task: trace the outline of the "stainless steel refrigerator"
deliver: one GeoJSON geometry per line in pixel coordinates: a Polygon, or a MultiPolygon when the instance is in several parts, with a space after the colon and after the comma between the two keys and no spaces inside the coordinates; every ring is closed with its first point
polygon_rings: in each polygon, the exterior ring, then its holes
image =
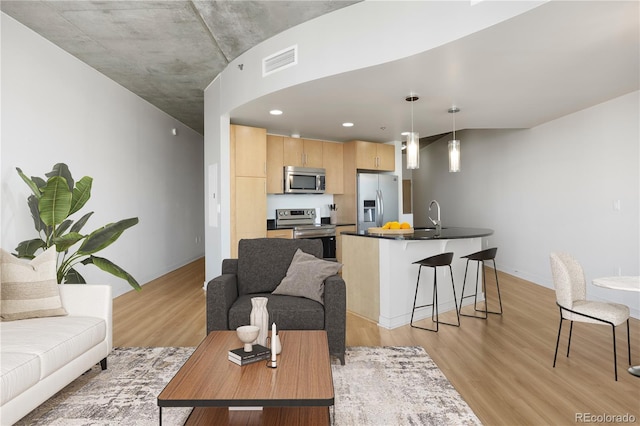
{"type": "Polygon", "coordinates": [[[357,231],[364,231],[371,227],[382,227],[386,222],[398,220],[399,214],[398,177],[394,175],[371,173],[357,173],[357,204],[358,218],[357,231]]]}

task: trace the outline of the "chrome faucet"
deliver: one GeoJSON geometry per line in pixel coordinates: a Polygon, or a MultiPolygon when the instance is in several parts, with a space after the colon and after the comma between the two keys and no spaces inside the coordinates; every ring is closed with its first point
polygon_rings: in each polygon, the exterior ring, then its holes
{"type": "Polygon", "coordinates": [[[435,204],[437,208],[437,218],[436,220],[432,219],[429,214],[429,219],[436,228],[436,231],[438,234],[441,229],[441,222],[440,207],[439,203],[435,200],[432,200],[429,205],[429,209],[427,210],[431,211],[432,206],[435,204]]]}

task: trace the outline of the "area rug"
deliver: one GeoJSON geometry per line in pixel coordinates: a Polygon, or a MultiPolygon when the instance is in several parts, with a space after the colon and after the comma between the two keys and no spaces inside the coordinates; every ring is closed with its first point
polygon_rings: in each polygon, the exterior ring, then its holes
{"type": "Polygon", "coordinates": [[[467,404],[422,347],[348,347],[346,354],[346,366],[340,366],[337,359],[332,366],[335,397],[334,424],[340,426],[378,425],[382,426],[427,425],[482,425],[479,420],[467,404]]]}
{"type": "MultiPolygon", "coordinates": [[[[424,350],[420,347],[349,347],[346,353],[346,365],[342,367],[336,359],[332,366],[335,395],[335,407],[331,410],[332,424],[338,426],[363,426],[370,425],[391,426],[414,425],[481,425],[480,421],[424,350]]],[[[20,421],[17,425],[86,426],[128,425],[137,426],[158,424],[157,396],[195,348],[180,347],[150,348],[116,348],[110,355],[108,369],[102,372],[99,366],[94,367],[20,421]]],[[[163,426],[183,425],[190,412],[190,408],[164,408],[163,413],[163,426]]]]}

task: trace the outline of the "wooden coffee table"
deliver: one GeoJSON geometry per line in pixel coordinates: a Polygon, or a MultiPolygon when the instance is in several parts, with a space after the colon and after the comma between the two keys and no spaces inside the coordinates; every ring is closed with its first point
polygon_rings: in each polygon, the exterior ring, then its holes
{"type": "Polygon", "coordinates": [[[156,399],[160,410],[160,424],[162,424],[162,407],[195,407],[185,424],[227,424],[232,423],[270,425],[298,424],[309,425],[328,425],[330,421],[329,409],[334,403],[334,392],[326,331],[283,331],[279,333],[283,350],[277,357],[277,368],[273,369],[266,366],[266,361],[240,366],[228,360],[228,351],[242,346],[234,331],[212,331],[202,342],[156,399]],[[229,407],[263,407],[263,410],[229,410],[229,407]]]}

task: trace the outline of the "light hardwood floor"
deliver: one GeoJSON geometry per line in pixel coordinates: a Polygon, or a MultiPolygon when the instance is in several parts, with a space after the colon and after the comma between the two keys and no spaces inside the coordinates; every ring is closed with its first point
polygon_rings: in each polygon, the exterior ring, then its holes
{"type": "MultiPolygon", "coordinates": [[[[563,333],[557,367],[552,369],[552,363],[559,316],[553,291],[506,274],[498,273],[505,312],[503,316],[491,315],[487,321],[462,316],[460,328],[441,325],[438,334],[406,326],[391,330],[380,328],[374,323],[352,314],[347,315],[347,346],[418,345],[425,349],[485,425],[560,425],[581,423],[576,416],[631,415],[640,424],[640,379],[627,373],[626,336],[625,326],[617,328],[618,368],[619,380],[614,382],[610,327],[577,323],[574,326],[570,358],[565,357],[567,335],[563,333]]],[[[130,292],[114,299],[114,346],[196,346],[205,336],[204,260],[201,259],[143,286],[142,292],[130,292]]],[[[640,321],[631,319],[632,364],[640,364],[640,321]]],[[[488,288],[492,288],[491,274],[487,274],[488,288]]],[[[493,300],[489,291],[489,304],[493,300]]]]}

